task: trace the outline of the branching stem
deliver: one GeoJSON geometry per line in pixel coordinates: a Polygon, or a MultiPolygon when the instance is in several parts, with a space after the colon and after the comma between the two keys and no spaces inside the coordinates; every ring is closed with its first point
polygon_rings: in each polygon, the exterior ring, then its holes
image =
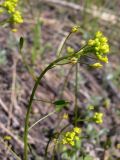
{"type": "Polygon", "coordinates": [[[32,101],[33,103],[35,93],[39,84],[41,81],[41,80],[47,71],[51,69],[54,65],[61,61],[69,58],[74,56],[74,54],[71,55],[62,57],[61,57],[55,60],[46,67],[40,75],[35,82],[35,84],[32,91],[28,105],[26,116],[25,120],[24,135],[24,160],[28,160],[28,136],[29,122],[30,114],[32,106],[32,101]]]}

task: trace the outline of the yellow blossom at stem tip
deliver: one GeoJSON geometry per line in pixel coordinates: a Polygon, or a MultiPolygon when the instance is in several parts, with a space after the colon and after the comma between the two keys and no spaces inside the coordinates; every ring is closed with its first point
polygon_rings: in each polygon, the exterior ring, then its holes
{"type": "Polygon", "coordinates": [[[72,26],[71,32],[74,33],[78,31],[80,27],[78,26],[74,26],[73,28],[72,26]]]}

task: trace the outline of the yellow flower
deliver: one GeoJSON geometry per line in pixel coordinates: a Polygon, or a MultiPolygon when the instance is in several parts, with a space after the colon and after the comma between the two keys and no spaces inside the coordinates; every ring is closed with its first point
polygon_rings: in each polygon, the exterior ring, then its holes
{"type": "Polygon", "coordinates": [[[75,145],[75,142],[74,141],[70,141],[70,145],[73,146],[75,145]]]}
{"type": "Polygon", "coordinates": [[[82,130],[81,129],[81,128],[76,127],[73,129],[75,133],[80,134],[82,130]]]}
{"type": "Polygon", "coordinates": [[[103,44],[105,45],[100,46],[100,51],[103,53],[108,53],[109,51],[109,45],[107,44],[103,44]]]}
{"type": "Polygon", "coordinates": [[[103,36],[103,37],[100,38],[100,42],[103,43],[107,43],[108,41],[108,39],[107,38],[103,36]]]}
{"type": "Polygon", "coordinates": [[[95,41],[91,39],[88,41],[88,45],[91,46],[93,46],[95,43],[95,41]]]}
{"type": "Polygon", "coordinates": [[[74,33],[78,31],[79,27],[80,26],[73,26],[71,30],[72,33],[74,33]]]}
{"type": "Polygon", "coordinates": [[[2,6],[5,7],[8,11],[8,13],[14,13],[15,11],[15,9],[17,5],[17,1],[7,0],[3,2],[2,6]]]}
{"type": "Polygon", "coordinates": [[[96,33],[96,37],[99,38],[103,35],[101,31],[97,31],[96,33]]]}
{"type": "Polygon", "coordinates": [[[102,62],[108,63],[108,57],[106,56],[102,56],[98,54],[99,55],[96,55],[98,59],[102,62]]]}
{"type": "Polygon", "coordinates": [[[62,142],[63,144],[67,144],[67,143],[66,139],[63,139],[62,142]]]}
{"type": "Polygon", "coordinates": [[[79,140],[80,139],[78,135],[81,133],[81,129],[77,127],[73,128],[70,132],[66,132],[61,142],[63,143],[61,144],[67,144],[73,146],[75,145],[75,141],[79,140]]]}
{"type": "Polygon", "coordinates": [[[63,116],[63,119],[68,119],[68,114],[66,112],[63,116]]]}
{"type": "Polygon", "coordinates": [[[108,53],[110,49],[109,50],[108,40],[104,35],[103,37],[103,33],[99,31],[97,32],[96,33],[94,39],[90,39],[88,42],[88,49],[84,50],[86,49],[83,50],[87,52],[89,51],[95,53],[95,54],[98,59],[99,60],[103,62],[108,63],[108,59],[107,56],[103,56],[107,54],[108,54],[108,53]]]}
{"type": "Polygon", "coordinates": [[[23,23],[23,19],[20,12],[19,11],[15,11],[13,15],[13,21],[16,23],[23,23]]]}
{"type": "Polygon", "coordinates": [[[2,8],[3,6],[4,12],[6,10],[10,16],[10,22],[15,23],[23,23],[23,19],[20,12],[16,9],[16,8],[18,4],[18,0],[5,0],[1,5],[2,8]]]}
{"type": "Polygon", "coordinates": [[[99,124],[103,123],[103,113],[95,112],[93,118],[94,121],[99,124]]]}

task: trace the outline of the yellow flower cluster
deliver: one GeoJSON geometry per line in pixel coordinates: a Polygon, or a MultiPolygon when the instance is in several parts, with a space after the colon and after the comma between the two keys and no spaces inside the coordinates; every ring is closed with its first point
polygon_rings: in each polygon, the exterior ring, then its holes
{"type": "Polygon", "coordinates": [[[5,11],[6,9],[9,15],[10,13],[10,21],[13,23],[23,23],[23,19],[20,12],[16,9],[16,8],[18,4],[18,0],[5,0],[1,5],[1,6],[5,11]]]}
{"type": "Polygon", "coordinates": [[[90,39],[88,42],[88,46],[91,47],[92,47],[92,51],[96,53],[95,54],[98,59],[99,60],[103,62],[108,63],[107,52],[108,54],[109,50],[108,40],[104,35],[103,37],[103,33],[99,31],[97,33],[96,31],[95,38],[94,39],[90,39]]]}
{"type": "Polygon", "coordinates": [[[79,138],[80,140],[79,135],[81,132],[82,131],[81,128],[76,127],[74,128],[73,129],[73,130],[69,132],[66,132],[63,139],[62,140],[62,144],[67,144],[73,146],[75,145],[75,141],[79,140],[79,138]]]}
{"type": "Polygon", "coordinates": [[[73,26],[71,30],[71,33],[79,32],[78,31],[80,27],[81,26],[73,26]]]}
{"type": "Polygon", "coordinates": [[[94,121],[99,124],[103,123],[103,113],[95,112],[93,118],[94,121]]]}

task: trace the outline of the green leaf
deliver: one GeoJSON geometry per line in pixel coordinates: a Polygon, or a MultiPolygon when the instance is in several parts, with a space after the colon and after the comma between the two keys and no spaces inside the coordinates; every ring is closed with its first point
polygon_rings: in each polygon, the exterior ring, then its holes
{"type": "Polygon", "coordinates": [[[20,49],[20,51],[23,47],[24,42],[24,38],[22,37],[20,37],[19,45],[20,49]]]}
{"type": "Polygon", "coordinates": [[[64,107],[68,105],[69,102],[64,100],[57,100],[54,102],[53,103],[55,106],[57,111],[61,111],[64,107]]]}

